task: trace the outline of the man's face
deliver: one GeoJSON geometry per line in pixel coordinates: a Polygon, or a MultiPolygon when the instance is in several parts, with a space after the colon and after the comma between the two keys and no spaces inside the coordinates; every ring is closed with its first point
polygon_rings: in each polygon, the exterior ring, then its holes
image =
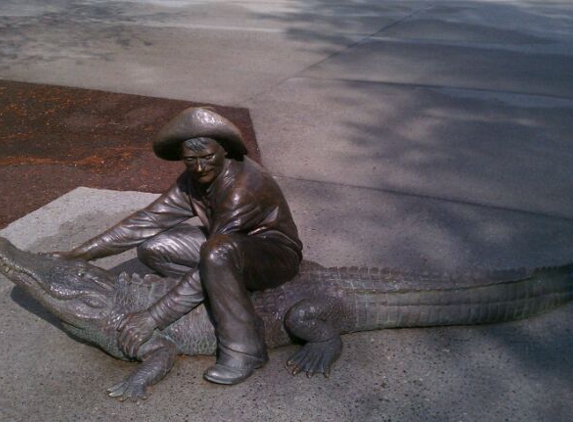
{"type": "Polygon", "coordinates": [[[183,143],[182,150],[182,160],[193,178],[201,184],[209,184],[213,182],[222,171],[224,166],[226,151],[219,143],[212,139],[207,139],[203,147],[191,149],[183,143]]]}

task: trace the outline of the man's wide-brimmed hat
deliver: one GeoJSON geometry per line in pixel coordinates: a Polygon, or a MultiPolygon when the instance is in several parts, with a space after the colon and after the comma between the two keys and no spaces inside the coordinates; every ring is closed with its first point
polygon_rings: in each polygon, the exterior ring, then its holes
{"type": "Polygon", "coordinates": [[[156,155],[164,160],[175,161],[180,160],[180,144],[189,139],[202,137],[214,139],[226,150],[229,156],[240,157],[247,154],[247,150],[240,131],[233,123],[208,108],[188,108],[183,111],[174,118],[161,129],[153,143],[153,149],[156,155]]]}

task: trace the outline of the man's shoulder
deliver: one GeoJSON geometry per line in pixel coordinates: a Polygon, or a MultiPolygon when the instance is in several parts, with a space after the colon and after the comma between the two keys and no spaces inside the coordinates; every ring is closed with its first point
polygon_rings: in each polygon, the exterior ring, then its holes
{"type": "Polygon", "coordinates": [[[172,186],[171,189],[175,189],[174,188],[186,193],[190,192],[191,186],[191,178],[188,171],[184,170],[177,178],[175,182],[172,186]]]}
{"type": "Polygon", "coordinates": [[[232,165],[234,167],[235,171],[234,171],[237,181],[242,180],[247,182],[256,184],[261,183],[265,184],[270,182],[271,184],[275,184],[274,179],[270,173],[261,165],[252,160],[245,156],[242,161],[234,161],[232,165]]]}
{"type": "Polygon", "coordinates": [[[263,166],[246,156],[241,159],[243,160],[239,160],[231,159],[231,165],[241,172],[244,172],[256,174],[268,174],[267,170],[263,166]]]}

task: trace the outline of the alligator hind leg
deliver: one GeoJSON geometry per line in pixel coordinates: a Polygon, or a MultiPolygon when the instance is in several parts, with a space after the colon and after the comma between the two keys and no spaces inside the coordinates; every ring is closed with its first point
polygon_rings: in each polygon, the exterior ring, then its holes
{"type": "Polygon", "coordinates": [[[332,364],[340,355],[342,348],[342,343],[339,330],[332,322],[335,315],[340,313],[341,306],[338,300],[334,298],[315,300],[308,298],[297,303],[286,313],[285,324],[289,333],[306,342],[287,362],[287,369],[294,375],[304,371],[309,377],[317,373],[322,373],[325,377],[329,377],[332,364]]]}
{"type": "Polygon", "coordinates": [[[147,398],[147,387],[161,380],[170,370],[174,363],[178,350],[174,343],[169,340],[162,338],[157,338],[148,342],[141,347],[138,358],[141,358],[142,362],[134,372],[127,377],[121,382],[111,387],[107,390],[110,397],[118,398],[121,402],[127,399],[134,401],[147,398]]]}

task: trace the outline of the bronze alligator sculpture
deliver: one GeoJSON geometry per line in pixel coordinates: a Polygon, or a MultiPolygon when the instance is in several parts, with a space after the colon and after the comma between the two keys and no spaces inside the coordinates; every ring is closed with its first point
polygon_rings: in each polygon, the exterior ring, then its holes
{"type": "MultiPolygon", "coordinates": [[[[384,269],[348,268],[326,268],[306,262],[295,279],[277,288],[252,294],[252,299],[265,324],[265,339],[270,348],[302,341],[304,345],[289,359],[291,373],[306,372],[309,376],[319,372],[328,376],[332,364],[338,357],[342,348],[340,334],[385,328],[475,324],[512,320],[531,316],[548,310],[573,299],[573,264],[557,267],[477,273],[471,275],[407,273],[384,269]]],[[[129,360],[117,347],[117,327],[124,315],[147,307],[175,285],[176,280],[150,275],[142,277],[123,273],[119,276],[81,260],[65,260],[47,255],[38,255],[20,250],[4,238],[0,238],[0,273],[24,289],[61,321],[63,329],[79,338],[95,344],[114,357],[129,360]]],[[[137,359],[143,363],[123,381],[108,390],[110,396],[123,400],[145,398],[147,387],[159,381],[169,372],[177,355],[215,354],[216,348],[215,334],[205,307],[200,306],[162,331],[156,331],[151,339],[141,347],[137,359]]]]}

